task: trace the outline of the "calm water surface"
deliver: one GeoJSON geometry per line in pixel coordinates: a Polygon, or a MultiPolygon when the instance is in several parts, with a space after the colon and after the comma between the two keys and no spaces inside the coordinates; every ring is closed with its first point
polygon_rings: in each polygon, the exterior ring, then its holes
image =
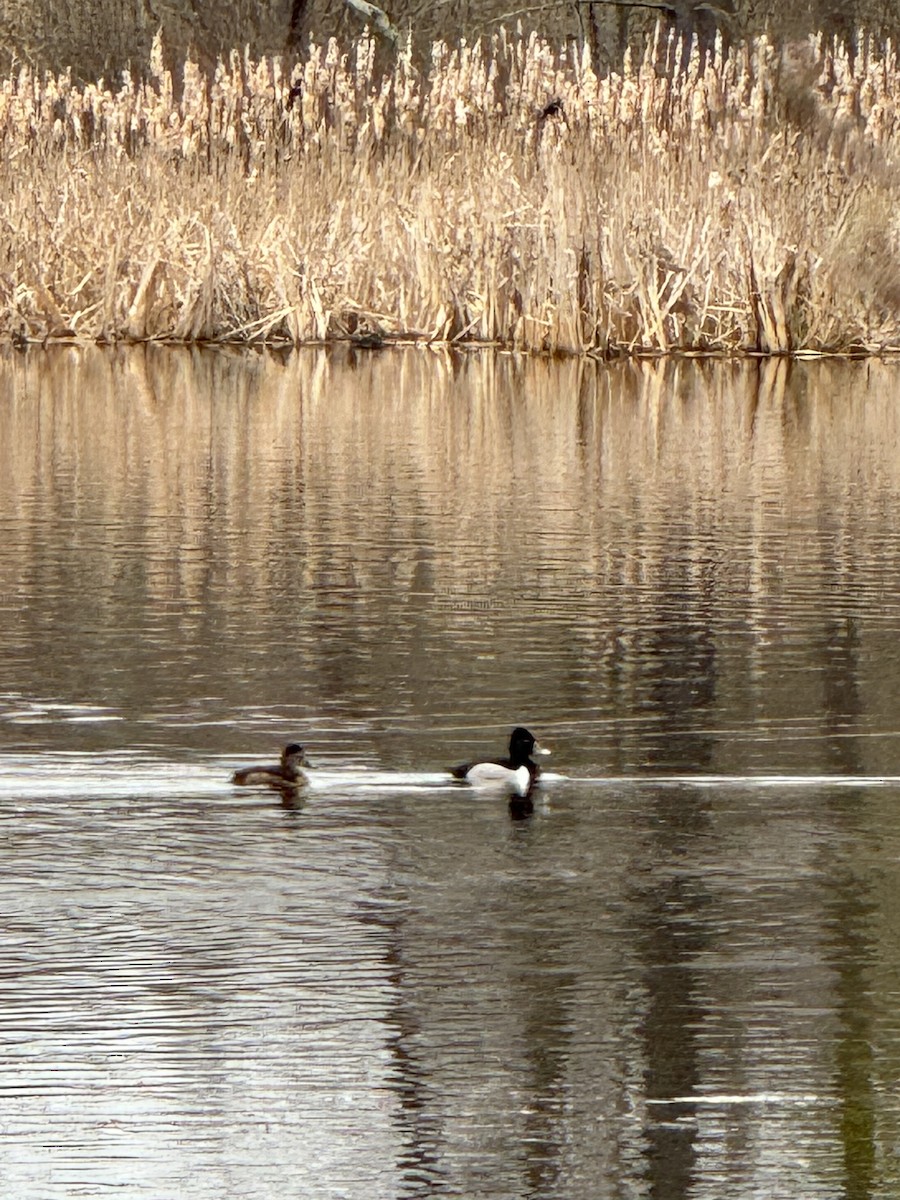
{"type": "Polygon", "coordinates": [[[0,1179],[3,1197],[278,1198],[560,1200],[896,1197],[900,1192],[900,636],[900,366],[826,364],[591,366],[411,352],[359,357],[316,352],[286,359],[149,350],[124,354],[66,349],[0,358],[0,1179]],[[504,798],[450,787],[443,768],[472,754],[497,753],[522,721],[555,751],[532,816],[514,820],[504,798]],[[316,764],[299,801],[230,786],[230,772],[298,739],[316,764]]]}

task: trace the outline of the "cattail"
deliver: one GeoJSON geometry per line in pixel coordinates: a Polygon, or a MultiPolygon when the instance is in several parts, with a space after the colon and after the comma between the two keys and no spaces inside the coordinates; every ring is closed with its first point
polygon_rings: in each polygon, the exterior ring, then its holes
{"type": "Polygon", "coordinates": [[[8,167],[0,176],[0,224],[15,252],[0,268],[10,285],[0,297],[0,330],[76,328],[83,336],[319,339],[369,326],[389,334],[498,342],[555,353],[761,348],[777,351],[865,344],[885,348],[897,345],[900,301],[890,266],[896,259],[896,153],[900,108],[896,52],[863,38],[857,59],[819,37],[777,55],[766,39],[726,52],[719,40],[707,61],[660,27],[641,59],[626,57],[621,74],[596,75],[588,49],[500,33],[485,42],[434,45],[428,72],[418,72],[407,47],[380,73],[373,38],[361,38],[350,55],[335,41],[313,46],[288,81],[281,61],[231,53],[209,76],[188,60],[177,101],[157,37],[146,82],[124,73],[119,87],[74,84],[69,73],[39,79],[28,67],[0,83],[0,131],[8,167]],[[141,227],[128,254],[121,249],[121,205],[141,227]],[[77,174],[67,160],[71,150],[90,153],[77,174]],[[686,59],[686,69],[663,73],[657,65],[686,59]]]}

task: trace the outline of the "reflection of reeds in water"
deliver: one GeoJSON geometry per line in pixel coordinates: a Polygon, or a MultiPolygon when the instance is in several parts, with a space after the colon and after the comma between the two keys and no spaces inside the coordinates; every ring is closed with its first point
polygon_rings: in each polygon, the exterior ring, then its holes
{"type": "Polygon", "coordinates": [[[848,57],[815,41],[778,56],[765,41],[691,64],[671,79],[654,70],[660,47],[620,75],[599,78],[576,50],[500,36],[487,47],[437,48],[424,75],[402,54],[385,76],[376,71],[373,43],[363,40],[346,56],[334,44],[316,47],[290,77],[277,61],[231,58],[210,81],[188,62],[180,95],[157,59],[149,83],[77,87],[66,76],[40,78],[26,69],[0,85],[0,233],[0,329],[20,338],[74,333],[86,337],[303,341],[361,334],[500,343],[529,350],[585,351],[876,349],[900,345],[900,238],[895,203],[900,82],[895,54],[848,57]]]}
{"type": "Polygon", "coordinates": [[[717,635],[718,701],[736,722],[758,703],[773,718],[817,710],[821,666],[813,613],[833,612],[836,627],[871,611],[860,636],[867,687],[884,689],[882,710],[891,710],[879,664],[893,645],[894,597],[866,592],[900,571],[900,554],[890,518],[900,496],[900,430],[894,373],[887,365],[755,363],[623,362],[601,370],[583,362],[406,352],[367,357],[350,370],[330,351],[303,352],[281,363],[267,357],[150,349],[125,352],[65,349],[49,352],[40,371],[24,370],[16,354],[0,361],[0,527],[0,592],[7,618],[1,640],[8,661],[39,655],[52,665],[53,687],[112,704],[103,656],[115,664],[115,683],[137,707],[158,691],[194,696],[198,687],[242,705],[263,686],[285,703],[354,691],[378,710],[426,712],[447,655],[465,661],[466,691],[499,670],[520,671],[523,630],[537,630],[552,662],[541,677],[558,704],[589,675],[591,704],[606,691],[635,713],[646,700],[648,640],[684,630],[683,654],[692,660],[696,630],[717,635]],[[779,673],[784,646],[802,627],[793,674],[779,673]],[[95,654],[103,690],[91,692],[95,654]]]}
{"type": "MultiPolygon", "coordinates": [[[[73,519],[73,535],[128,548],[166,569],[148,571],[145,582],[163,599],[189,584],[177,576],[218,557],[215,536],[223,536],[220,569],[262,596],[284,571],[283,585],[307,587],[329,572],[370,588],[396,574],[408,585],[417,573],[428,595],[538,588],[566,545],[590,574],[606,570],[618,554],[633,582],[652,568],[653,552],[641,543],[641,528],[667,522],[699,530],[707,521],[746,529],[781,520],[795,496],[818,497],[839,524],[867,496],[900,496],[900,427],[892,369],[873,364],[864,382],[854,364],[797,366],[792,380],[785,364],[621,364],[603,372],[579,363],[527,363],[514,357],[462,358],[411,351],[368,358],[350,369],[324,351],[305,353],[280,364],[265,358],[152,350],[122,353],[60,349],[35,373],[23,373],[15,356],[0,361],[3,437],[0,441],[0,513],[16,522],[73,519]],[[510,578],[507,547],[519,544],[524,576],[510,578]],[[346,547],[346,563],[334,565],[335,547],[346,547]],[[430,546],[426,561],[417,559],[419,541],[430,546]],[[281,552],[296,543],[303,553],[281,552]]],[[[863,527],[835,533],[850,552],[869,554],[863,527]]]]}

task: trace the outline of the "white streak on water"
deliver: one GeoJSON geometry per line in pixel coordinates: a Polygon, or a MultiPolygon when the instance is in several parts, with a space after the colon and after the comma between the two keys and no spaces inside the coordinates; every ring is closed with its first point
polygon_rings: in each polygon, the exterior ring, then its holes
{"type": "MultiPolygon", "coordinates": [[[[173,762],[130,750],[97,754],[69,752],[0,755],[0,797],[13,796],[20,799],[40,797],[113,796],[225,795],[243,799],[258,792],[271,794],[268,788],[234,788],[230,774],[245,760],[173,762]]],[[[757,789],[875,787],[900,787],[899,775],[755,775],[687,774],[572,777],[545,771],[538,786],[563,785],[569,790],[584,787],[632,788],[673,787],[757,789]]],[[[395,771],[356,765],[345,768],[312,769],[302,794],[372,792],[451,793],[461,797],[478,794],[478,790],[462,785],[444,772],[395,771]]]]}

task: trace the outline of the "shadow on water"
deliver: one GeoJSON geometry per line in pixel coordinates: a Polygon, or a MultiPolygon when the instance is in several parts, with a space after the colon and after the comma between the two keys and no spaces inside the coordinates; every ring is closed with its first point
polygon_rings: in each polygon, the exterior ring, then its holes
{"type": "MultiPolygon", "coordinates": [[[[714,938],[707,924],[710,901],[701,870],[693,866],[693,845],[711,833],[710,792],[665,788],[650,792],[647,871],[635,881],[633,916],[638,953],[643,963],[644,1011],[642,1021],[645,1097],[652,1104],[647,1129],[647,1181],[650,1195],[659,1200],[677,1200],[690,1195],[694,1180],[697,1113],[687,1098],[697,1095],[703,1079],[697,1035],[708,1013],[697,997],[701,994],[694,964],[714,938]],[[667,864],[656,872],[653,864],[667,864]]],[[[639,758],[646,770],[655,774],[676,775],[714,769],[715,740],[711,711],[716,699],[715,600],[710,582],[718,555],[711,533],[675,519],[660,576],[663,581],[647,647],[647,707],[653,719],[639,758]]]]}
{"type": "MultiPolygon", "coordinates": [[[[877,914],[868,876],[844,860],[845,854],[829,855],[825,868],[833,883],[826,905],[832,968],[836,977],[836,1012],[839,1029],[835,1053],[835,1088],[840,1100],[840,1136],[844,1150],[844,1193],[848,1200],[866,1200],[873,1195],[876,1164],[876,1106],[873,1038],[875,1034],[870,990],[870,973],[874,955],[870,926],[877,914]]],[[[860,692],[860,645],[856,618],[837,612],[825,618],[822,637],[824,716],[832,770],[850,775],[864,769],[856,740],[847,732],[863,723],[864,709],[860,692]]],[[[868,799],[864,792],[854,790],[829,801],[829,810],[836,829],[851,838],[868,799]]],[[[830,561],[824,570],[835,570],[830,561]]]]}
{"type": "MultiPolygon", "coordinates": [[[[648,1101],[665,1101],[651,1110],[648,1130],[647,1176],[651,1195],[659,1200],[677,1200],[690,1194],[695,1168],[696,1111],[682,1098],[697,1095],[702,1079],[696,1036],[706,1016],[693,964],[713,939],[707,924],[710,901],[701,872],[692,866],[692,844],[710,833],[710,793],[667,788],[651,793],[650,863],[668,864],[658,877],[651,871],[636,892],[634,910],[640,952],[644,963],[645,1010],[642,1027],[645,1044],[645,1094],[648,1101]]],[[[648,691],[659,714],[658,733],[646,752],[647,767],[669,775],[712,766],[713,740],[703,732],[708,726],[706,711],[715,698],[715,650],[708,623],[702,619],[702,597],[675,588],[672,607],[682,615],[662,625],[651,652],[654,678],[648,691]]]]}
{"type": "Polygon", "coordinates": [[[401,1150],[397,1157],[398,1197],[414,1197],[441,1190],[449,1183],[448,1174],[442,1165],[440,1097],[430,1083],[427,1065],[421,1059],[416,1044],[421,1035],[421,1025],[416,1016],[404,969],[403,954],[404,897],[396,895],[371,896],[363,905],[359,915],[360,922],[373,928],[381,947],[392,997],[385,1014],[386,1045],[392,1064],[385,1083],[396,1094],[399,1104],[395,1118],[401,1150]]]}

